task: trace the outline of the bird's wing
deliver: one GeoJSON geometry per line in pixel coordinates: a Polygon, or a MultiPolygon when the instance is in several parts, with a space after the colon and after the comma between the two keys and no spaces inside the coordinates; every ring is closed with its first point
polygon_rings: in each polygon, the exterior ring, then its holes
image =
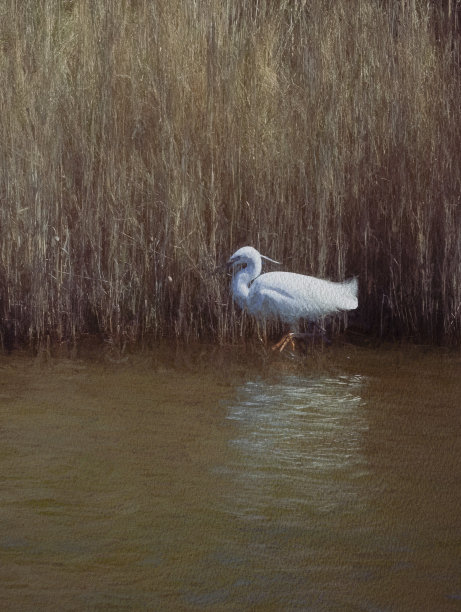
{"type": "MultiPolygon", "coordinates": [[[[264,274],[255,279],[250,288],[247,304],[248,309],[251,314],[267,318],[272,318],[279,317],[284,321],[289,322],[293,322],[305,315],[300,314],[301,297],[299,294],[299,288],[292,278],[290,273],[278,273],[277,272],[264,274]]],[[[301,304],[304,305],[304,299],[301,304]]]]}
{"type": "Polygon", "coordinates": [[[283,320],[290,322],[302,318],[315,320],[325,315],[332,314],[341,310],[353,309],[357,307],[357,300],[353,293],[353,287],[346,283],[336,283],[313,277],[287,272],[270,272],[257,277],[250,288],[248,306],[251,313],[267,316],[278,316],[283,320]]]}
{"type": "Polygon", "coordinates": [[[293,296],[285,289],[272,286],[266,286],[255,281],[250,288],[249,296],[247,302],[247,306],[248,310],[251,314],[265,318],[274,318],[279,317],[286,321],[298,318],[294,314],[296,310],[296,302],[293,296]]]}

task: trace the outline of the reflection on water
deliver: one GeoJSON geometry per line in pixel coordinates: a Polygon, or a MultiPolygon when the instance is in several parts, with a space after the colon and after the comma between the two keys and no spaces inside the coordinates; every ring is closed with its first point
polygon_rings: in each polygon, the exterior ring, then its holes
{"type": "Polygon", "coordinates": [[[238,459],[239,465],[235,467],[235,492],[232,497],[238,516],[264,517],[268,509],[273,509],[275,504],[280,510],[297,509],[290,520],[302,520],[303,511],[313,514],[351,512],[351,504],[362,504],[356,493],[356,482],[367,468],[362,452],[361,437],[367,426],[365,409],[360,396],[363,380],[361,376],[312,377],[287,376],[280,381],[272,383],[262,379],[250,380],[237,390],[237,398],[229,408],[228,418],[238,424],[238,437],[231,442],[239,449],[238,459]]]}
{"type": "Polygon", "coordinates": [[[458,356],[413,351],[329,350],[324,359],[298,364],[276,357],[263,363],[226,350],[214,352],[203,346],[134,358],[121,366],[94,360],[52,360],[44,364],[25,357],[0,358],[0,601],[7,610],[386,610],[457,610],[461,603],[461,473],[460,364],[458,356]]]}

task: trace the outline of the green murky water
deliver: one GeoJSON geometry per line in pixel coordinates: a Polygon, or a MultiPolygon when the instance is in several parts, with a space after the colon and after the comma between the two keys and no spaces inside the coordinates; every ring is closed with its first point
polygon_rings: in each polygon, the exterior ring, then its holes
{"type": "Polygon", "coordinates": [[[332,610],[343,611],[460,610],[461,600],[461,357],[436,351],[407,350],[327,349],[305,362],[203,346],[130,357],[121,365],[93,358],[37,360],[18,355],[0,359],[0,599],[4,610],[332,610]]]}

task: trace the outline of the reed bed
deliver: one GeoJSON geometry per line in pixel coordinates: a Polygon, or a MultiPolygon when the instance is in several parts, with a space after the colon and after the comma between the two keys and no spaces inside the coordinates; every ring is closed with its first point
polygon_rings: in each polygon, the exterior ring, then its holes
{"type": "Polygon", "coordinates": [[[79,339],[84,334],[98,333],[113,339],[137,340],[148,337],[175,336],[188,340],[206,336],[220,342],[235,341],[251,332],[251,322],[233,310],[226,275],[213,273],[235,249],[248,243],[284,263],[284,269],[340,280],[358,274],[360,283],[358,322],[372,333],[429,341],[460,342],[461,334],[461,104],[459,3],[394,0],[281,1],[255,0],[123,0],[99,3],[88,0],[3,1],[0,6],[1,135],[0,170],[0,310],[2,337],[33,343],[79,339]]]}

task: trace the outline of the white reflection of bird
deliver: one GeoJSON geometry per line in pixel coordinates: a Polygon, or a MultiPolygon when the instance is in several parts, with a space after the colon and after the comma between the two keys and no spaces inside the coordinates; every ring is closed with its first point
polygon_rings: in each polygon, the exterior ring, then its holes
{"type": "Polygon", "coordinates": [[[236,251],[227,262],[227,267],[233,271],[233,276],[231,288],[234,301],[259,321],[277,318],[290,325],[291,331],[282,338],[273,348],[282,351],[288,343],[294,348],[294,338],[306,336],[297,332],[300,319],[305,319],[318,327],[317,322],[321,317],[344,311],[357,309],[358,303],[358,282],[356,278],[341,282],[333,282],[309,276],[287,272],[272,272],[261,274],[262,264],[261,257],[276,264],[280,263],[260,254],[254,247],[246,246],[236,251]]]}

